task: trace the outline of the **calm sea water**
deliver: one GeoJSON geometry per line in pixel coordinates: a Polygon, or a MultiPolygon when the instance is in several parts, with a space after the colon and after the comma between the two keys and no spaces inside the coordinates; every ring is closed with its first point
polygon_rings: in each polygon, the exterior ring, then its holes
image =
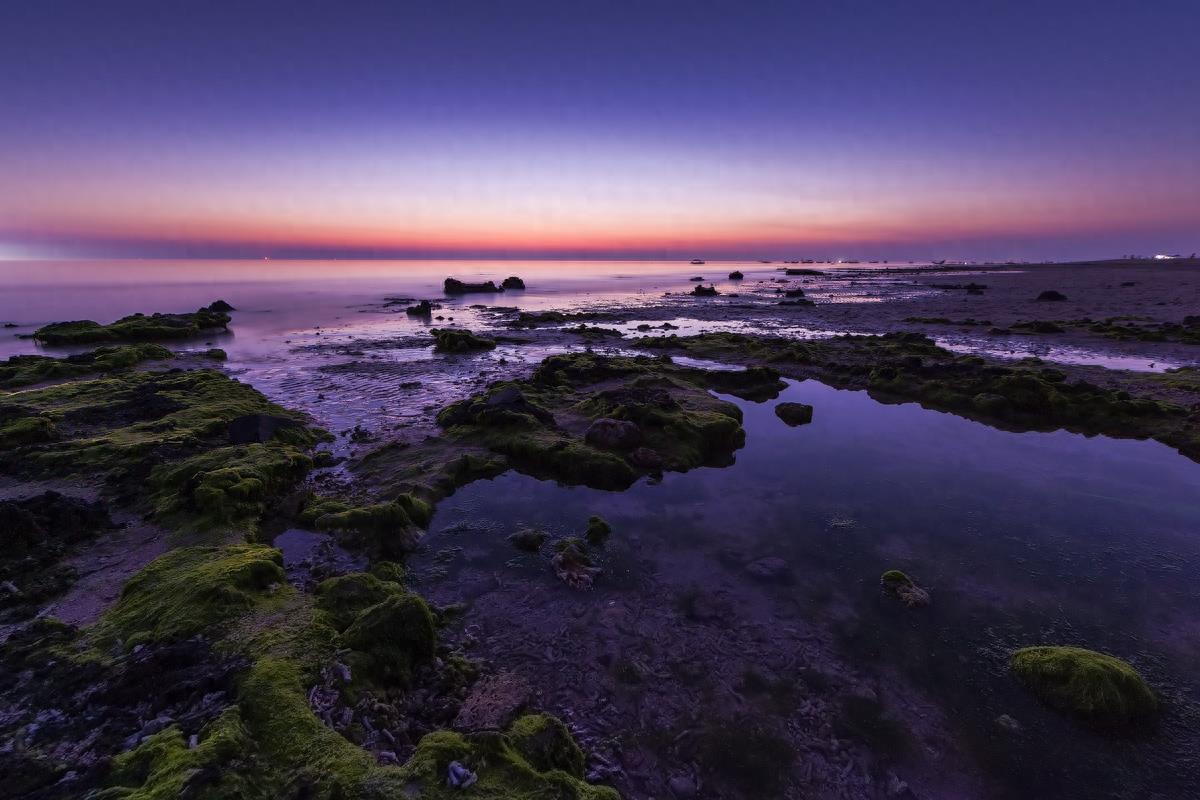
{"type": "MultiPolygon", "coordinates": [[[[443,602],[469,601],[463,624],[493,668],[521,673],[600,742],[618,733],[628,749],[649,741],[647,759],[665,771],[685,763],[671,737],[711,720],[758,714],[781,730],[806,723],[798,708],[806,696],[755,698],[743,677],[751,670],[786,683],[814,671],[874,686],[885,712],[912,737],[905,755],[887,752],[895,742],[860,732],[897,773],[943,797],[1064,798],[1187,797],[1200,779],[1200,720],[1195,676],[1200,668],[1200,467],[1162,445],[1065,433],[1010,433],[912,404],[882,405],[861,392],[838,391],[811,381],[792,384],[779,399],[813,404],[813,423],[789,429],[772,413],[776,401],[752,403],[732,398],[744,411],[747,442],[732,467],[671,474],[618,493],[563,486],[514,474],[472,484],[441,503],[416,572],[422,591],[443,602]],[[1016,684],[1006,667],[1012,649],[1034,644],[1073,644],[1118,654],[1141,668],[1165,702],[1162,725],[1150,738],[1120,739],[1089,733],[1041,705],[1016,684]],[[518,554],[504,538],[522,524],[542,528],[557,536],[579,535],[591,513],[605,516],[615,533],[595,557],[604,571],[586,596],[556,581],[546,555],[518,554]],[[879,574],[901,568],[932,591],[933,606],[913,612],[880,595],[879,574]],[[746,568],[760,558],[782,559],[787,569],[766,581],[746,568]],[[678,660],[688,661],[701,677],[694,685],[680,679],[678,660]],[[719,610],[695,613],[696,598],[718,598],[719,610]],[[995,723],[1005,713],[1022,727],[1014,734],[995,723]]],[[[652,793],[653,775],[643,785],[630,781],[636,797],[652,793]]]]}

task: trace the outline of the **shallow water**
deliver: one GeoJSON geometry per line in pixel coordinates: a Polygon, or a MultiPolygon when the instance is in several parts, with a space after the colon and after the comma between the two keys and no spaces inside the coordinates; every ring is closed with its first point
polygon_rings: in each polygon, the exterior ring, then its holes
{"type": "MultiPolygon", "coordinates": [[[[698,767],[701,778],[721,768],[679,745],[675,737],[719,717],[763,716],[803,748],[822,715],[812,710],[867,687],[881,699],[885,715],[908,730],[898,745],[889,726],[848,729],[841,736],[864,745],[925,797],[1184,797],[1200,776],[1196,670],[1200,666],[1199,585],[1200,468],[1161,444],[1056,433],[1009,433],[914,405],[881,405],[861,392],[837,391],[812,381],[791,385],[779,399],[814,404],[813,423],[790,429],[774,416],[773,405],[731,399],[745,409],[747,441],[732,467],[667,475],[619,494],[556,484],[514,474],[472,484],[440,504],[422,553],[414,561],[419,590],[441,603],[468,601],[460,636],[492,666],[526,675],[547,705],[574,720],[585,741],[602,751],[612,735],[622,744],[608,754],[627,771],[616,783],[636,797],[661,792],[666,777],[698,767]],[[1162,724],[1149,739],[1115,739],[1087,732],[1039,705],[1011,680],[1005,664],[1014,647],[1051,643],[1076,644],[1114,653],[1137,665],[1165,701],[1162,724]],[[504,538],[522,524],[544,528],[556,537],[581,534],[590,514],[602,514],[615,529],[607,545],[593,550],[603,571],[592,591],[576,592],[555,579],[548,545],[537,555],[519,553],[504,538]],[[933,593],[932,607],[909,611],[879,593],[878,576],[888,568],[902,568],[933,593]],[[791,685],[799,674],[832,676],[762,698],[746,687],[749,672],[791,685]],[[1003,713],[1017,719],[1022,730],[1010,733],[994,722],[1003,713]],[[749,568],[763,558],[783,559],[783,571],[749,568]]],[[[803,787],[808,751],[795,767],[794,785],[803,787]]]]}

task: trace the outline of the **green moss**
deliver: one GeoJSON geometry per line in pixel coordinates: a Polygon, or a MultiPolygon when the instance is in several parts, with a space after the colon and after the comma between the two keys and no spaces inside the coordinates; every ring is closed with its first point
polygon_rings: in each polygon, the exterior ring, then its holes
{"type": "Polygon", "coordinates": [[[509,734],[512,745],[531,766],[540,771],[560,770],[577,778],[582,778],[584,769],[584,755],[562,722],[555,717],[546,714],[525,715],[513,722],[509,734]]]}
{"type": "Polygon", "coordinates": [[[146,341],[187,338],[200,335],[206,332],[227,327],[231,317],[224,313],[203,308],[195,312],[179,314],[134,314],[107,325],[102,325],[90,320],[54,323],[40,328],[34,332],[33,337],[46,344],[65,345],[125,341],[146,341]]]}
{"type": "Polygon", "coordinates": [[[218,448],[183,460],[178,463],[154,468],[148,480],[156,515],[165,516],[189,516],[195,526],[206,528],[226,524],[247,529],[264,513],[268,501],[299,481],[313,466],[312,458],[298,449],[287,445],[251,444],[218,448]]]}
{"type": "Polygon", "coordinates": [[[212,348],[205,351],[203,355],[206,358],[217,361],[225,361],[228,357],[225,350],[218,348],[212,348]]]}
{"type": "Polygon", "coordinates": [[[272,598],[285,582],[281,554],[275,549],[260,545],[230,545],[221,547],[205,546],[176,549],[156,558],[126,583],[117,602],[97,625],[96,632],[101,640],[121,640],[128,646],[138,642],[187,637],[239,617],[272,598]]]}
{"type": "Polygon", "coordinates": [[[613,789],[586,784],[574,774],[561,768],[565,762],[573,767],[571,748],[578,749],[555,718],[538,715],[517,720],[508,734],[478,734],[469,738],[455,732],[443,731],[427,735],[420,742],[413,756],[400,770],[419,797],[431,800],[447,800],[465,795],[488,800],[619,800],[619,796],[613,789]],[[457,761],[476,772],[479,781],[465,791],[447,787],[445,778],[450,761],[457,761]],[[566,737],[547,751],[535,745],[528,735],[531,731],[547,736],[547,740],[557,739],[559,731],[566,737]],[[538,758],[550,757],[550,762],[532,763],[518,746],[518,742],[538,758]]]}
{"type": "Polygon", "coordinates": [[[81,474],[107,479],[111,490],[138,504],[151,500],[150,509],[202,527],[217,525],[240,530],[252,528],[267,503],[302,477],[313,464],[305,451],[328,434],[305,424],[304,418],[271,403],[254,389],[214,370],[161,372],[128,372],[20,392],[18,406],[15,397],[0,397],[0,420],[38,417],[39,436],[31,437],[28,431],[0,455],[0,466],[15,474],[32,476],[81,474]],[[277,417],[293,424],[280,427],[269,440],[261,444],[231,445],[231,422],[254,414],[277,417]]]}
{"type": "Polygon", "coordinates": [[[1010,666],[1021,682],[1050,706],[1089,722],[1114,726],[1128,726],[1154,718],[1158,705],[1155,695],[1135,669],[1126,662],[1112,656],[1081,648],[1064,646],[1041,646],[1020,649],[1011,656],[1010,666]]]}
{"type": "Polygon", "coordinates": [[[300,517],[318,530],[336,532],[346,536],[349,544],[389,558],[400,558],[412,549],[419,535],[419,529],[428,525],[433,512],[428,504],[405,493],[392,502],[359,507],[353,507],[337,500],[320,500],[306,508],[300,517]]]}
{"type": "Polygon", "coordinates": [[[399,584],[383,580],[371,574],[363,573],[354,573],[327,579],[317,587],[317,605],[326,615],[331,626],[339,631],[345,630],[366,609],[379,603],[393,595],[402,593],[403,589],[399,584]]]}
{"type": "Polygon", "coordinates": [[[881,575],[881,584],[885,586],[913,585],[913,582],[907,574],[899,570],[888,570],[881,575]]]}
{"type": "Polygon", "coordinates": [[[418,595],[397,591],[359,613],[342,635],[341,642],[354,651],[352,655],[353,666],[364,673],[372,680],[387,684],[408,685],[413,666],[432,658],[436,647],[436,636],[433,617],[426,603],[418,595]]]}
{"type": "Polygon", "coordinates": [[[590,544],[597,545],[603,544],[607,539],[611,533],[611,526],[601,516],[590,516],[585,536],[587,540],[590,544]]]}
{"type": "Polygon", "coordinates": [[[254,797],[259,795],[244,772],[227,768],[229,764],[244,761],[252,746],[237,709],[229,709],[201,731],[196,746],[191,749],[178,727],[172,726],[147,738],[134,749],[120,754],[114,759],[108,782],[111,788],[101,793],[100,798],[128,800],[174,800],[181,797],[205,798],[254,797]]]}
{"type": "Polygon", "coordinates": [[[175,357],[170,350],[156,344],[138,344],[134,345],[101,347],[89,352],[59,358],[37,355],[20,355],[11,357],[0,366],[0,388],[15,388],[52,380],[59,380],[97,373],[111,372],[129,368],[148,360],[167,360],[175,357]]]}
{"type": "Polygon", "coordinates": [[[39,443],[52,441],[58,438],[58,430],[51,418],[44,416],[23,416],[0,424],[0,448],[10,448],[39,443]]]}
{"type": "Polygon", "coordinates": [[[431,334],[435,339],[434,349],[439,352],[460,353],[493,349],[497,346],[495,340],[477,336],[470,331],[461,329],[431,329],[431,334]]]}

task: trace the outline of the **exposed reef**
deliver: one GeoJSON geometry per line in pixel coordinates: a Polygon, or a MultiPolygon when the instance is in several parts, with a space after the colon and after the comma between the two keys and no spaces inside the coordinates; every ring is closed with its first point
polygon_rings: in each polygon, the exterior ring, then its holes
{"type": "Polygon", "coordinates": [[[133,314],[106,325],[89,320],[53,323],[37,329],[31,336],[35,339],[49,345],[72,345],[104,342],[147,341],[191,338],[215,331],[226,329],[231,319],[227,313],[209,308],[200,308],[195,312],[178,314],[156,313],[151,315],[133,314]]]}
{"type": "Polygon", "coordinates": [[[814,378],[839,388],[864,389],[881,402],[916,401],[929,408],[952,411],[966,417],[1015,430],[1064,430],[1126,438],[1153,438],[1175,448],[1193,460],[1200,460],[1200,406],[1194,399],[1200,388],[1200,374],[1183,370],[1160,375],[1100,369],[1076,372],[1077,377],[1069,378],[1065,368],[1050,368],[1037,361],[1003,362],[956,354],[936,346],[931,339],[917,333],[898,333],[875,336],[850,335],[820,340],[799,341],[772,337],[719,333],[685,337],[672,336],[639,339],[634,346],[661,352],[679,351],[697,357],[749,365],[768,365],[793,378],[814,378]],[[1077,376],[1082,373],[1104,383],[1077,376]]]}
{"type": "Polygon", "coordinates": [[[10,389],[49,381],[73,378],[96,373],[108,373],[130,368],[146,361],[174,359],[174,354],[168,349],[156,344],[143,343],[131,345],[101,347],[86,353],[70,355],[60,358],[37,355],[17,355],[0,364],[0,389],[10,389]]]}
{"type": "Polygon", "coordinates": [[[681,471],[704,465],[727,464],[745,439],[738,407],[710,396],[708,387],[759,393],[766,382],[769,391],[778,391],[778,377],[774,372],[734,373],[687,369],[659,359],[608,357],[588,352],[547,358],[528,380],[495,383],[486,393],[446,407],[437,418],[451,440],[478,445],[506,457],[511,466],[531,474],[599,488],[620,489],[631,485],[638,477],[661,469],[681,471]],[[650,453],[657,457],[661,467],[647,468],[650,453]],[[638,459],[628,452],[634,448],[644,451],[638,459]]]}
{"type": "Polygon", "coordinates": [[[26,391],[0,399],[0,473],[23,478],[70,475],[102,480],[110,497],[159,517],[197,528],[247,529],[255,525],[268,503],[302,478],[313,464],[309,449],[328,435],[308,425],[303,417],[269,402],[254,389],[213,370],[129,372],[26,391]]]}

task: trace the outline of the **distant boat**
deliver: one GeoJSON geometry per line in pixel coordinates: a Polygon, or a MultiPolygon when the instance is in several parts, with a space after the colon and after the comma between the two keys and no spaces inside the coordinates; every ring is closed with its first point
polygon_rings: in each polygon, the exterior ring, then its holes
{"type": "Polygon", "coordinates": [[[704,265],[706,262],[702,259],[692,259],[689,264],[696,265],[704,265]]]}

